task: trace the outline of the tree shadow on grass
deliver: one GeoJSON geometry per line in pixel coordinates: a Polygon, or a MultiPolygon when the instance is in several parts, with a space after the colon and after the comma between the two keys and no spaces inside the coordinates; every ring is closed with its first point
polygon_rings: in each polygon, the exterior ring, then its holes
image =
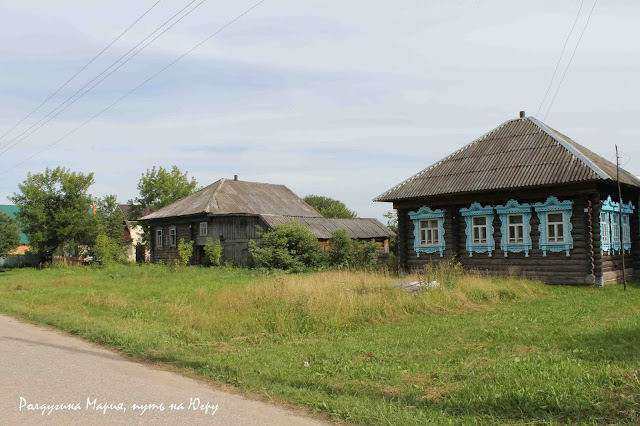
{"type": "Polygon", "coordinates": [[[570,343],[563,348],[577,358],[594,362],[611,361],[635,362],[640,361],[640,325],[634,326],[616,327],[612,326],[594,333],[575,334],[570,343]]]}

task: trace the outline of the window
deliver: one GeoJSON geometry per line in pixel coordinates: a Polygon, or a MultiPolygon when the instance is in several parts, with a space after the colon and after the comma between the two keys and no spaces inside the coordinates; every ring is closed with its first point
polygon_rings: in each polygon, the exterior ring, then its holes
{"type": "Polygon", "coordinates": [[[424,206],[417,211],[407,213],[414,223],[414,250],[419,258],[421,252],[430,254],[439,252],[441,258],[443,257],[446,246],[444,235],[445,209],[440,209],[432,210],[431,208],[424,206]]]}
{"type": "Polygon", "coordinates": [[[532,248],[530,218],[531,220],[531,205],[526,203],[521,204],[515,200],[511,199],[504,205],[496,206],[495,210],[499,214],[501,221],[501,248],[504,252],[504,256],[507,257],[509,252],[525,252],[525,257],[529,257],[529,252],[532,248]]]}
{"type": "Polygon", "coordinates": [[[480,216],[478,217],[473,217],[473,243],[478,245],[487,243],[487,216],[480,216]]]}
{"type": "Polygon", "coordinates": [[[437,219],[429,219],[425,220],[420,220],[420,246],[433,246],[438,245],[439,241],[439,227],[437,219]]]}
{"type": "Polygon", "coordinates": [[[616,249],[619,249],[620,243],[620,230],[619,213],[612,213],[611,228],[612,243],[616,249]]]}
{"type": "Polygon", "coordinates": [[[524,244],[524,219],[523,215],[519,214],[517,215],[508,215],[508,242],[511,244],[524,244]]]}
{"type": "Polygon", "coordinates": [[[478,203],[474,203],[468,208],[462,208],[460,211],[466,223],[466,232],[467,238],[466,243],[466,247],[470,257],[475,253],[487,253],[490,258],[495,248],[495,242],[493,236],[493,226],[494,210],[492,206],[482,206],[478,203]]]}
{"type": "Polygon", "coordinates": [[[566,256],[570,256],[570,250],[573,249],[573,239],[571,234],[573,227],[571,220],[573,213],[573,201],[567,200],[561,202],[555,197],[551,196],[543,203],[535,203],[533,207],[537,213],[540,221],[539,229],[540,233],[539,246],[543,253],[543,256],[547,256],[547,252],[566,252],[566,256]]]}
{"type": "Polygon", "coordinates": [[[624,202],[621,204],[612,200],[611,196],[608,196],[606,200],[601,202],[600,229],[601,227],[601,248],[603,253],[609,255],[618,252],[622,249],[629,252],[631,248],[631,239],[630,216],[636,208],[630,202],[626,204],[624,202]],[[620,227],[622,224],[622,243],[620,236],[620,227]],[[619,215],[622,211],[622,216],[619,215]]]}
{"type": "Polygon", "coordinates": [[[169,229],[168,244],[169,247],[176,247],[177,245],[176,231],[176,227],[174,226],[169,229]]]}
{"type": "Polygon", "coordinates": [[[547,213],[547,225],[548,231],[547,235],[549,244],[565,243],[564,232],[564,213],[547,213]]]}
{"type": "Polygon", "coordinates": [[[600,213],[600,221],[601,237],[601,241],[603,245],[610,245],[610,229],[609,224],[608,213],[604,211],[600,213]]]}
{"type": "Polygon", "coordinates": [[[199,235],[202,236],[207,236],[208,234],[208,223],[206,222],[201,222],[200,224],[199,231],[199,235]]]}
{"type": "Polygon", "coordinates": [[[631,242],[630,227],[630,218],[628,214],[623,214],[622,231],[623,229],[623,243],[626,244],[630,244],[631,242]]]}
{"type": "Polygon", "coordinates": [[[163,232],[162,228],[157,228],[156,231],[156,247],[161,248],[163,247],[163,232]]]}

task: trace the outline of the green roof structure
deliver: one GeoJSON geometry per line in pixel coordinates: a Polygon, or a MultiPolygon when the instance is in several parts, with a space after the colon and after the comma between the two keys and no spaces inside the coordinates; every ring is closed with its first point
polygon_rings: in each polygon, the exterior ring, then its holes
{"type": "MultiPolygon", "coordinates": [[[[11,217],[15,219],[16,215],[19,211],[19,207],[14,205],[0,205],[0,212],[6,214],[11,217]]],[[[23,245],[28,245],[31,243],[30,242],[25,234],[19,229],[20,231],[20,244],[23,245]]]]}

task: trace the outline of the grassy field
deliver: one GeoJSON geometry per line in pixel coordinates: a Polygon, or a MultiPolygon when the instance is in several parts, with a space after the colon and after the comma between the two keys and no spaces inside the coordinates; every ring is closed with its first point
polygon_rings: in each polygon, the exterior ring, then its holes
{"type": "Polygon", "coordinates": [[[0,274],[0,311],[34,322],[53,326],[136,357],[230,385],[273,400],[297,404],[340,421],[371,424],[584,423],[639,423],[640,419],[640,286],[633,284],[626,293],[619,286],[592,288],[552,286],[516,279],[488,279],[462,275],[456,269],[435,272],[443,288],[413,295],[386,285],[393,279],[382,273],[327,272],[304,275],[266,274],[248,270],[189,268],[173,273],[163,267],[148,265],[92,269],[11,270],[0,274]]]}

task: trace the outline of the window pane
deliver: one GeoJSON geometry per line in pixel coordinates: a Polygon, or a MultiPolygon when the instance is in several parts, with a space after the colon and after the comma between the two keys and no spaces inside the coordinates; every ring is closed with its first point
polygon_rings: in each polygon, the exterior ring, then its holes
{"type": "Polygon", "coordinates": [[[516,228],[514,227],[510,227],[509,230],[509,238],[512,240],[516,238],[516,228]]]}
{"type": "Polygon", "coordinates": [[[558,224],[557,227],[557,235],[560,239],[561,238],[564,236],[564,226],[562,224],[558,224]]]}
{"type": "Polygon", "coordinates": [[[555,241],[555,226],[551,224],[549,225],[548,226],[548,232],[549,240],[552,241],[552,240],[555,241]]]}
{"type": "Polygon", "coordinates": [[[439,240],[439,232],[437,228],[436,228],[432,230],[432,239],[431,244],[437,244],[439,240]]]}
{"type": "Polygon", "coordinates": [[[548,222],[551,223],[556,223],[563,222],[563,214],[561,213],[549,213],[548,216],[548,222]]]}
{"type": "Polygon", "coordinates": [[[473,220],[473,224],[476,225],[486,225],[487,221],[487,218],[483,216],[479,216],[481,217],[474,217],[473,220]]]}
{"type": "Polygon", "coordinates": [[[521,215],[511,215],[513,216],[509,216],[509,223],[512,224],[522,224],[523,222],[523,216],[521,215]]]}

